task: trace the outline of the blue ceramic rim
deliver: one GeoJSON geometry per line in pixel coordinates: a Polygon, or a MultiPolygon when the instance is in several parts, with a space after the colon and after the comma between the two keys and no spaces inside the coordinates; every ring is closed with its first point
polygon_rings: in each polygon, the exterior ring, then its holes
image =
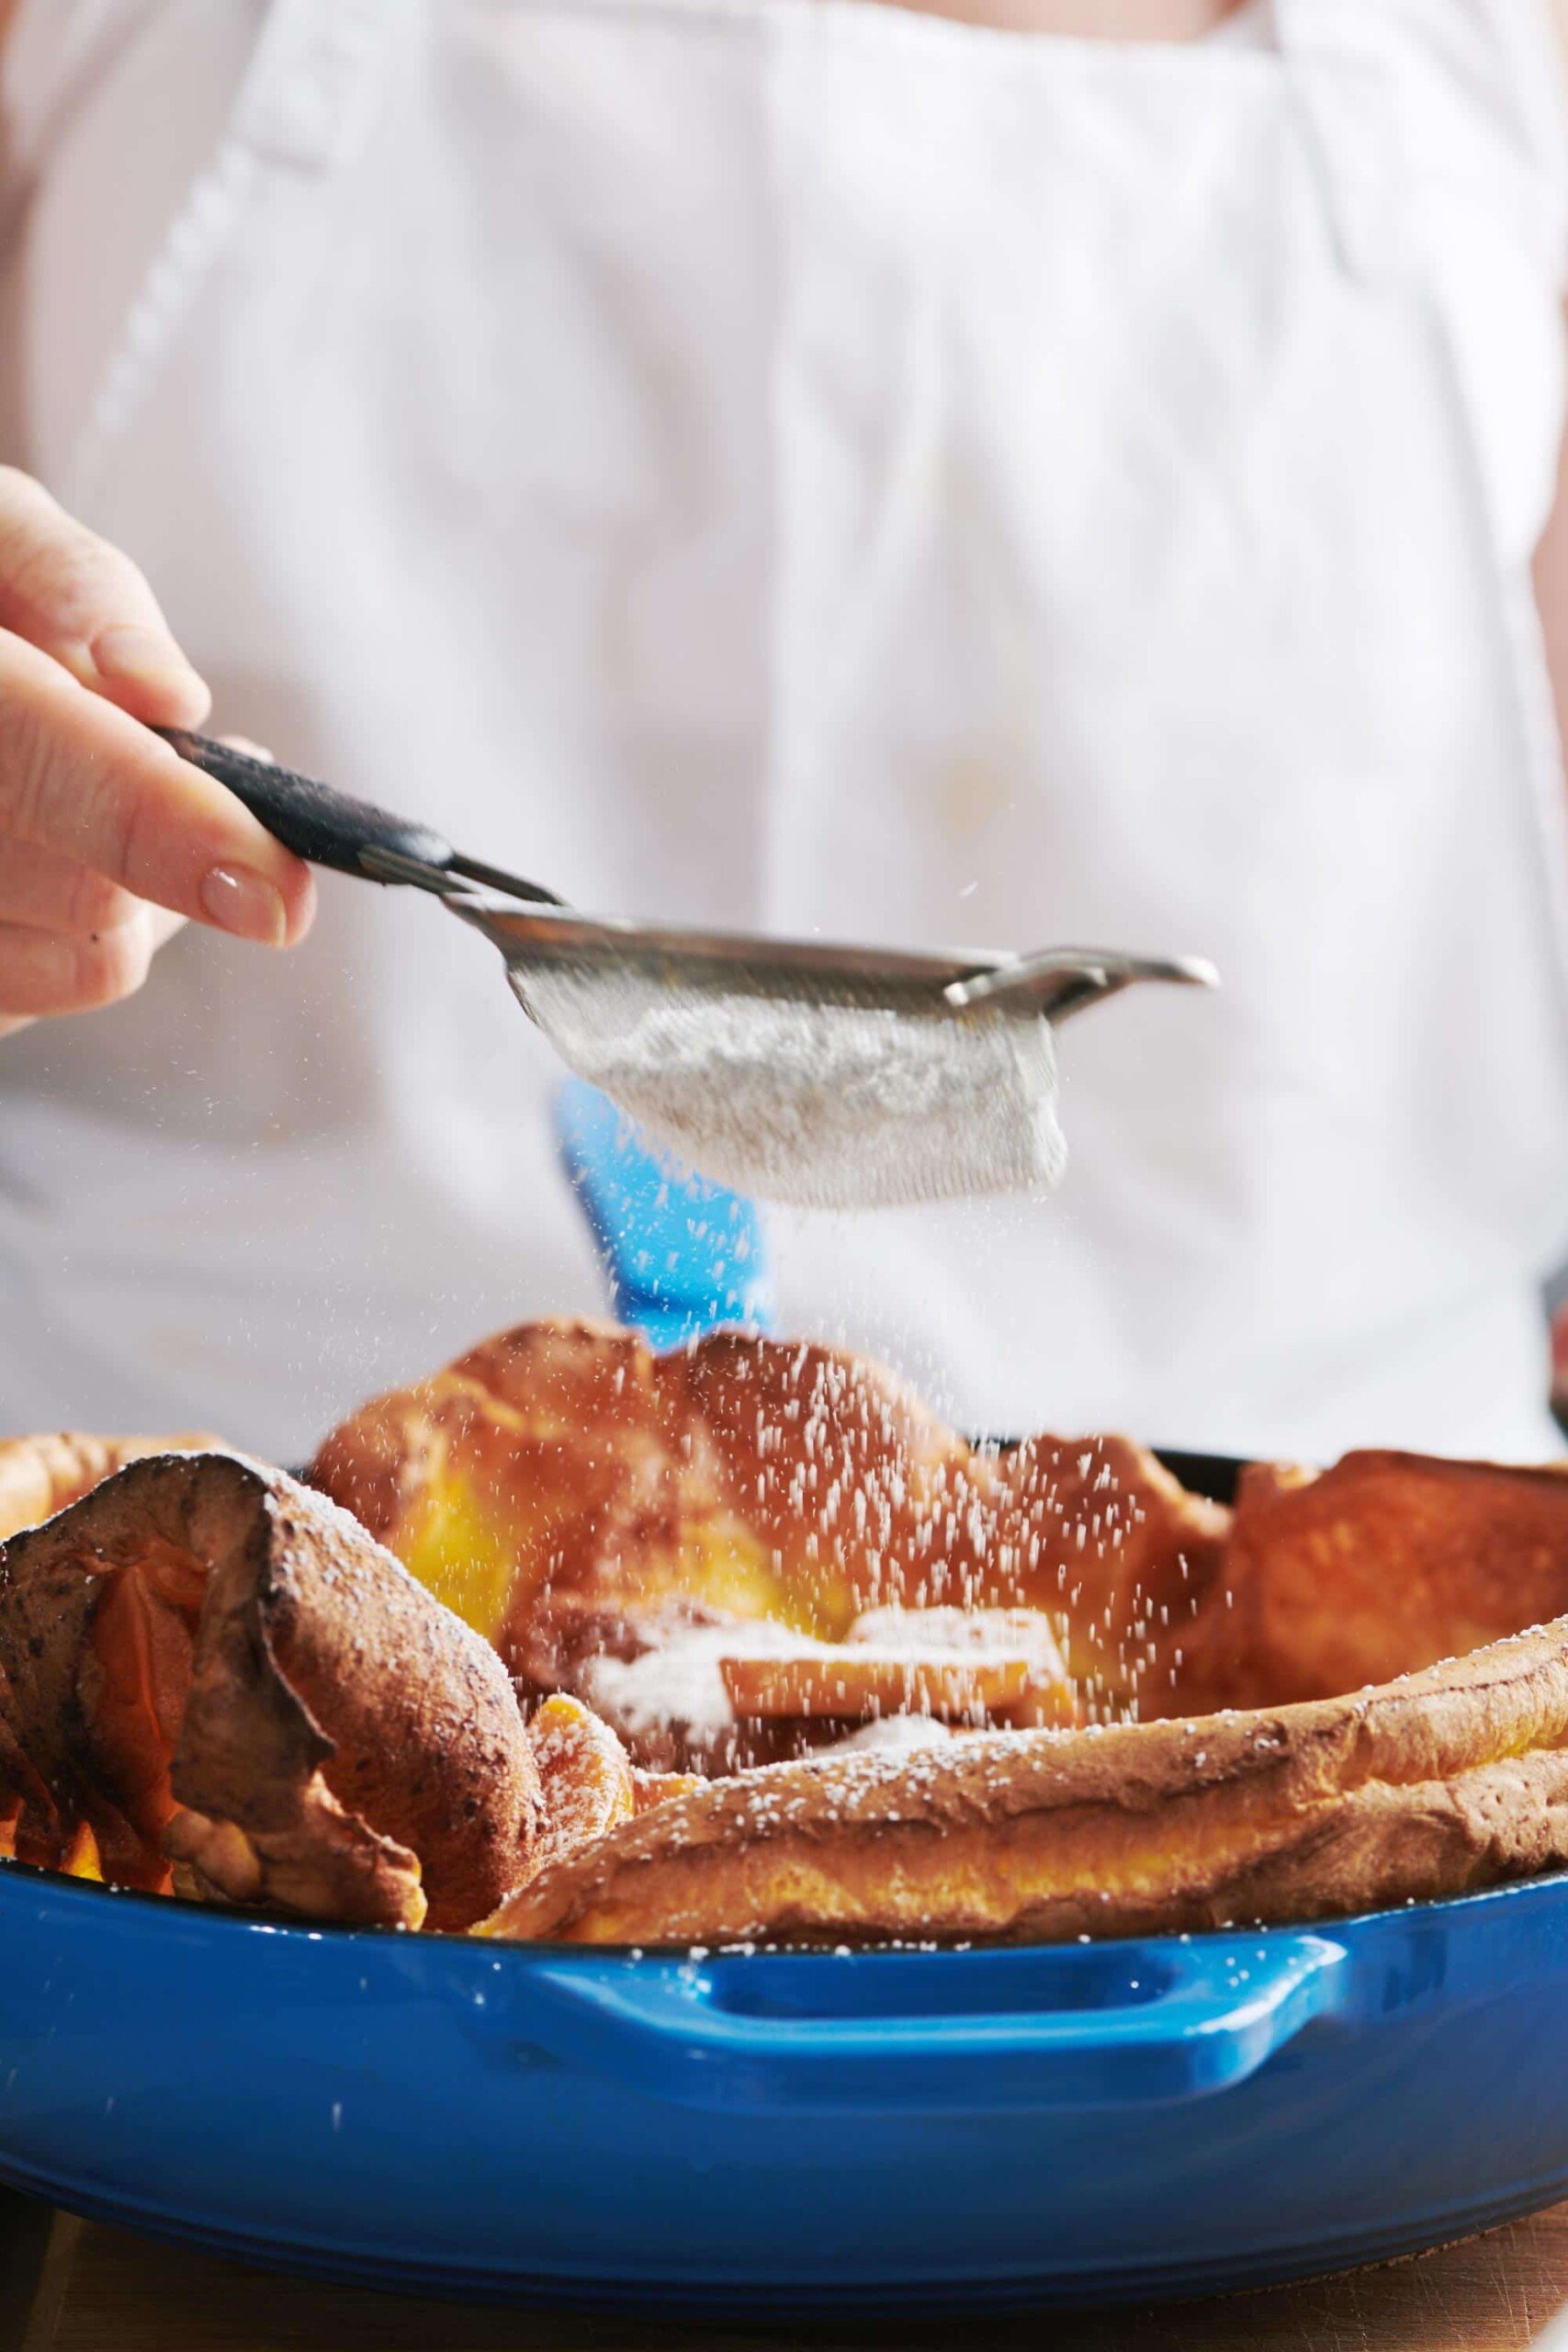
{"type": "Polygon", "coordinates": [[[210,1923],[220,1932],[261,1928],[293,1940],[457,1946],[497,1955],[503,1951],[563,1960],[651,1962],[684,1958],[698,1951],[708,1960],[855,1961],[962,1958],[972,1962],[994,1956],[1093,1950],[1105,1952],[1165,1944],[1203,1948],[1258,1936],[1333,1936],[1364,1927],[1411,1917],[1448,1919],[1490,1904],[1568,1883],[1568,1865],[1450,1897],[1409,1900],[1372,1911],[1327,1915],[1266,1923],[1239,1919],[1226,1927],[1191,1931],[1160,1929],[1139,1935],[1038,1939],[976,1939],[842,1945],[693,1941],[682,1943],[594,1943],[479,1937],[469,1932],[310,1921],[293,1917],[85,1880],[8,1857],[0,1857],[0,1890],[13,1873],[19,1883],[43,1887],[67,1900],[92,1904],[105,1897],[210,1923]]]}
{"type": "Polygon", "coordinates": [[[1546,2173],[1502,2199],[1445,2207],[1433,2218],[1434,2236],[1401,2225],[1367,2233],[1348,2255],[1280,2238],[1250,2248],[1244,2263],[1228,2257],[1191,2273],[1167,2266],[1106,2274],[1042,2274],[1019,2262],[977,2279],[920,2279],[907,2300],[875,2272],[790,2294],[740,2273],[695,2278],[682,2272],[624,2278],[569,2269],[520,2272],[491,2267],[400,2265],[383,2256],[345,2255],[335,2239],[261,2238],[220,2227],[192,2226],[164,2205],[81,2190],[73,2178],[35,2168],[0,2165],[4,2185],[89,2220],[136,2231],[160,2242],[276,2271],[398,2292],[497,2305],[541,2305],[566,2313],[643,2312],[653,2323],[773,2328],[845,2312],[861,2326],[913,2321],[911,2303],[935,2319],[1133,2310],[1143,2301],[1165,2307],[1337,2278],[1456,2245],[1560,2202],[1568,2177],[1546,2173]]]}

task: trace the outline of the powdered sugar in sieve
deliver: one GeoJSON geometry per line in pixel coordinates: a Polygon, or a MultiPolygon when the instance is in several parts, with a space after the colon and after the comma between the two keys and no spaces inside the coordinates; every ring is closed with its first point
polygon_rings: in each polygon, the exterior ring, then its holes
{"type": "Polygon", "coordinates": [[[1004,1001],[957,1011],[937,1001],[865,1003],[851,993],[818,999],[714,987],[674,987],[645,967],[513,963],[512,986],[565,1061],[697,1172],[742,1192],[796,1205],[847,1209],[1047,1188],[1060,1179],[1066,1150],[1055,1115],[1055,1065],[1051,1026],[1038,1012],[1010,1009],[1004,1001]]]}

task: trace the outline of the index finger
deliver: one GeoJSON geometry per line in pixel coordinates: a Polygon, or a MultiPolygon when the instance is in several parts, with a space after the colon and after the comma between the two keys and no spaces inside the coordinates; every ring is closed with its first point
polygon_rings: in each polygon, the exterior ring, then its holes
{"type": "Polygon", "coordinates": [[[68,514],[39,482],[12,468],[0,466],[0,626],[50,653],[83,683],[152,724],[200,725],[210,704],[208,692],[174,637],[148,582],[130,558],[68,514]]]}
{"type": "Polygon", "coordinates": [[[309,868],[275,841],[233,795],[179,757],[169,744],[112,705],[81,686],[54,660],[16,637],[0,632],[0,831],[67,855],[161,908],[275,946],[291,944],[303,935],[314,908],[309,868]]]}

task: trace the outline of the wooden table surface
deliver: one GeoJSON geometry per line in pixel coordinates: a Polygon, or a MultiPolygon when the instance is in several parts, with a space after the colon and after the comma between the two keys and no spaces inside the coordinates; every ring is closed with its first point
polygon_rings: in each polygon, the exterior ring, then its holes
{"type": "Polygon", "coordinates": [[[178,2250],[58,2214],[0,2192],[0,2352],[784,2352],[796,2342],[824,2352],[870,2346],[996,2347],[1004,2352],[1519,2352],[1568,2301],[1568,2205],[1416,2260],[1305,2286],[1147,2311],[957,2321],[924,2327],[706,2330],[635,2319],[460,2306],[309,2282],[178,2250]]]}

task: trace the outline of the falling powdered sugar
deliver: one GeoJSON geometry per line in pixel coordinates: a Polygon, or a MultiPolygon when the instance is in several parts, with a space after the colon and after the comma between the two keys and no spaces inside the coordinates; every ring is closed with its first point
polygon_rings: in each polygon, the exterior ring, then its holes
{"type": "Polygon", "coordinates": [[[744,1193],[806,1208],[861,1208],[1048,1188],[1061,1177],[1066,1151],[1055,1114],[1055,1068],[1052,1032],[1044,1018],[989,1005],[961,1011],[922,1003],[907,1007],[696,988],[670,989],[648,973],[552,965],[512,971],[514,989],[566,1062],[698,1173],[744,1193]]]}

